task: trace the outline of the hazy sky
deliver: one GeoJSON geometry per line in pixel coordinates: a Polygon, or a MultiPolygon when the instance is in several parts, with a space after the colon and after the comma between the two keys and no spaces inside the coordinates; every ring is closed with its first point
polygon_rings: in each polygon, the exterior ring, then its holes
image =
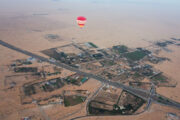
{"type": "MultiPolygon", "coordinates": [[[[75,4],[76,2],[80,6],[87,3],[91,5],[91,3],[96,4],[102,4],[100,5],[110,4],[108,5],[114,4],[118,5],[127,4],[131,5],[133,4],[141,6],[141,5],[152,6],[167,7],[167,9],[170,8],[176,8],[180,7],[180,0],[0,0],[0,8],[3,9],[1,8],[8,10],[22,9],[30,7],[37,7],[41,8],[46,7],[49,5],[50,8],[52,6],[50,5],[55,5],[55,7],[64,3],[75,4]]],[[[6,12],[4,11],[0,11],[1,12],[6,12]]]]}
{"type": "Polygon", "coordinates": [[[57,33],[71,37],[76,37],[79,39],[84,39],[88,38],[94,40],[103,40],[107,41],[116,40],[120,40],[124,42],[128,40],[135,41],[142,39],[148,39],[155,40],[173,37],[180,37],[180,0],[0,0],[0,29],[7,24],[13,28],[13,25],[20,26],[22,21],[25,26],[24,29],[40,29],[41,26],[44,31],[48,30],[48,27],[57,31],[57,33]],[[76,17],[81,15],[86,16],[87,18],[87,23],[85,27],[84,34],[79,35],[77,26],[75,21],[76,17]],[[44,16],[32,16],[35,14],[48,14],[44,16]],[[58,24],[64,24],[64,27],[59,27],[58,24]],[[48,26],[45,30],[44,26],[48,26]],[[58,27],[52,27],[52,25],[56,26],[58,27]]]}

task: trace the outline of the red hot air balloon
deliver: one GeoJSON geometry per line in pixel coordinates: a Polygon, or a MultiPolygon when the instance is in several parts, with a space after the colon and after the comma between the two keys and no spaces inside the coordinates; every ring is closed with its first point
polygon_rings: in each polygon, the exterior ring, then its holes
{"type": "Polygon", "coordinates": [[[84,26],[86,22],[86,18],[82,16],[78,16],[80,17],[77,17],[77,24],[78,24],[80,28],[84,27],[84,26]]]}

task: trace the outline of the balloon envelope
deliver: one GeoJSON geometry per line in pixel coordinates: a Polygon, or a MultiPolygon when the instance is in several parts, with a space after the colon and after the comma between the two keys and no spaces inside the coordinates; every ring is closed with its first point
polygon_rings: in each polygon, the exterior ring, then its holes
{"type": "Polygon", "coordinates": [[[78,24],[80,28],[84,27],[85,24],[87,19],[85,17],[81,16],[77,17],[77,24],[78,24]]]}

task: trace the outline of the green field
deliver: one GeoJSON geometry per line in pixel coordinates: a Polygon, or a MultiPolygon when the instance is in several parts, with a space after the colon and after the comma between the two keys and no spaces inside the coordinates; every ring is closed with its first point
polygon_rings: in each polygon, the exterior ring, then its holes
{"type": "Polygon", "coordinates": [[[167,77],[161,74],[155,76],[151,79],[156,82],[166,83],[168,79],[167,77]]]}
{"type": "Polygon", "coordinates": [[[66,107],[76,105],[81,103],[85,101],[86,97],[81,96],[77,96],[73,95],[71,96],[65,96],[64,99],[64,104],[66,107]]]}
{"type": "Polygon", "coordinates": [[[88,44],[95,48],[98,48],[98,46],[91,42],[88,42],[88,44]]]}
{"type": "Polygon", "coordinates": [[[125,57],[129,60],[136,61],[140,60],[146,56],[147,54],[146,53],[142,51],[136,50],[137,51],[127,53],[123,56],[125,57]]]}
{"type": "Polygon", "coordinates": [[[128,47],[127,47],[124,45],[121,45],[117,46],[113,46],[113,50],[118,53],[120,54],[123,53],[128,52],[128,47]]]}

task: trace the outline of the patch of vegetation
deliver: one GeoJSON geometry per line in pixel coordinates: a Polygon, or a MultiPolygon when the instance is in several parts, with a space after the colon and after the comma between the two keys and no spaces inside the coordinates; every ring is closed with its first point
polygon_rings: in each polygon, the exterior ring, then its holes
{"type": "Polygon", "coordinates": [[[165,41],[163,42],[157,42],[156,45],[160,47],[167,47],[167,45],[174,44],[174,42],[172,41],[165,41]]]}
{"type": "Polygon", "coordinates": [[[106,110],[104,109],[91,107],[91,102],[88,107],[89,111],[90,114],[95,115],[131,115],[141,107],[145,102],[144,100],[138,100],[140,99],[136,100],[137,102],[136,106],[135,106],[131,104],[124,105],[124,109],[120,109],[120,108],[117,104],[113,105],[113,110],[106,110]]]}
{"type": "Polygon", "coordinates": [[[56,72],[52,73],[47,73],[48,76],[56,75],[62,73],[60,72],[56,72]]]}
{"type": "Polygon", "coordinates": [[[70,82],[70,83],[74,84],[78,81],[76,79],[72,79],[70,82]]]}
{"type": "Polygon", "coordinates": [[[137,61],[143,58],[148,54],[143,51],[135,50],[137,51],[127,53],[123,55],[127,58],[127,59],[133,61],[137,61]]]}
{"type": "Polygon", "coordinates": [[[169,102],[169,100],[162,98],[164,97],[158,96],[158,102],[164,103],[165,102],[169,102]]]}
{"type": "Polygon", "coordinates": [[[167,77],[161,74],[159,74],[155,76],[151,79],[157,82],[167,82],[167,77]]]}
{"type": "Polygon", "coordinates": [[[51,48],[53,49],[49,49],[41,51],[42,53],[48,56],[49,56],[49,57],[62,62],[63,63],[71,64],[69,63],[70,61],[66,59],[68,55],[66,53],[62,52],[59,53],[55,50],[57,49],[51,48]]]}
{"type": "Polygon", "coordinates": [[[113,46],[113,50],[118,53],[121,54],[127,52],[128,52],[128,47],[124,45],[119,45],[117,46],[113,46]]]}
{"type": "Polygon", "coordinates": [[[180,46],[180,44],[175,44],[178,46],[180,46]]]}
{"type": "Polygon", "coordinates": [[[71,106],[73,106],[81,103],[85,101],[86,99],[86,97],[82,96],[77,96],[73,95],[71,96],[65,96],[64,99],[64,104],[66,107],[71,106]]]}
{"type": "Polygon", "coordinates": [[[170,84],[168,78],[165,76],[161,74],[163,73],[159,74],[155,76],[154,76],[151,78],[152,82],[156,85],[161,86],[165,85],[170,84]]]}
{"type": "Polygon", "coordinates": [[[79,86],[80,85],[80,81],[74,78],[69,77],[64,80],[69,84],[78,85],[79,86]]]}
{"type": "Polygon", "coordinates": [[[115,62],[112,60],[103,60],[99,62],[101,63],[99,64],[102,64],[102,66],[110,66],[115,65],[115,62]]]}
{"type": "Polygon", "coordinates": [[[43,85],[42,84],[42,89],[46,92],[50,92],[56,90],[54,89],[58,89],[64,86],[64,83],[60,80],[62,79],[52,79],[50,80],[43,85]]]}
{"type": "Polygon", "coordinates": [[[103,54],[99,53],[91,55],[96,59],[102,59],[103,58],[103,54]]]}
{"type": "Polygon", "coordinates": [[[14,67],[14,72],[37,72],[37,67],[16,67],[15,69],[14,67]]]}
{"type": "Polygon", "coordinates": [[[133,75],[135,78],[138,78],[142,76],[137,72],[133,75]]]}
{"type": "Polygon", "coordinates": [[[180,41],[180,39],[176,38],[171,38],[171,39],[176,41],[180,41]]]}
{"type": "Polygon", "coordinates": [[[144,76],[137,72],[136,72],[132,75],[132,79],[136,80],[137,81],[143,80],[144,78],[144,76]]]}
{"type": "Polygon", "coordinates": [[[66,98],[64,101],[64,104],[67,108],[67,106],[71,106],[70,101],[69,102],[66,98]]]}
{"type": "Polygon", "coordinates": [[[98,48],[98,46],[91,42],[88,42],[88,44],[95,48],[98,48]]]}
{"type": "Polygon", "coordinates": [[[25,86],[24,88],[24,92],[26,96],[30,96],[34,94],[36,94],[35,87],[32,85],[28,86],[25,86]]]}
{"type": "Polygon", "coordinates": [[[55,42],[63,40],[59,35],[55,34],[48,34],[46,35],[45,36],[45,37],[48,41],[53,42],[55,42]]]}
{"type": "Polygon", "coordinates": [[[46,37],[50,39],[58,39],[60,37],[58,35],[54,34],[47,34],[46,37]]]}

